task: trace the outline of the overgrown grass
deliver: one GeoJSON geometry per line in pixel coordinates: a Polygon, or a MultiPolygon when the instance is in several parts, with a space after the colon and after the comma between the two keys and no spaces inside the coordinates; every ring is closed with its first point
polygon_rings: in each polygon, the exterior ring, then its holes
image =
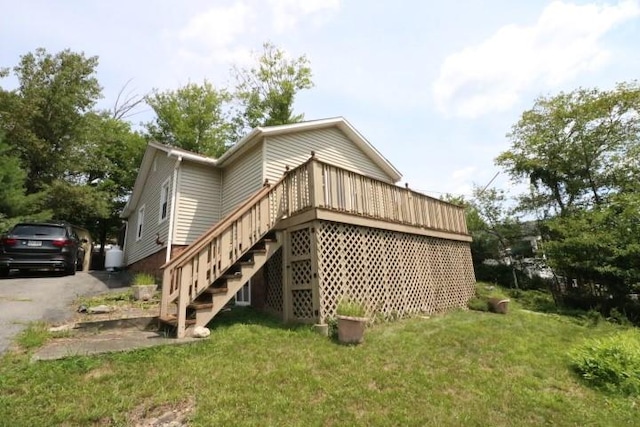
{"type": "Polygon", "coordinates": [[[88,307],[101,305],[105,305],[115,307],[130,307],[144,309],[155,307],[160,303],[160,295],[157,291],[151,300],[135,300],[131,289],[126,289],[128,290],[106,293],[93,296],[81,297],[75,300],[74,306],[84,306],[88,307]]]}
{"type": "Polygon", "coordinates": [[[640,333],[636,330],[628,330],[602,339],[591,338],[571,352],[571,360],[573,367],[589,384],[611,393],[619,393],[627,395],[640,395],[640,333]]]}
{"type": "Polygon", "coordinates": [[[48,326],[42,322],[35,322],[30,324],[20,333],[18,335],[15,342],[21,347],[27,350],[40,347],[53,336],[48,332],[48,326]]]}
{"type": "Polygon", "coordinates": [[[210,338],[190,345],[162,347],[95,357],[76,357],[60,361],[30,363],[28,355],[15,353],[4,356],[0,364],[0,420],[14,426],[67,425],[128,425],[131,412],[149,412],[194,399],[196,410],[189,425],[338,425],[443,425],[509,426],[514,425],[639,425],[640,402],[637,398],[607,395],[586,386],[571,369],[568,351],[588,338],[605,337],[624,329],[606,322],[593,325],[560,315],[542,315],[529,311],[513,310],[506,316],[470,311],[461,311],[428,319],[417,318],[376,325],[368,329],[364,345],[343,347],[303,326],[285,327],[273,319],[242,308],[216,317],[210,338]]]}

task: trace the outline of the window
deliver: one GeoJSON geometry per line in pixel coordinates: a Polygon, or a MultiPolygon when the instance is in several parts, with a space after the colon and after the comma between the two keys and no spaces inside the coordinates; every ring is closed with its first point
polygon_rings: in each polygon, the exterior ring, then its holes
{"type": "Polygon", "coordinates": [[[141,240],[143,231],[144,219],[145,206],[143,205],[138,211],[137,229],[136,240],[137,241],[141,240]]]}
{"type": "Polygon", "coordinates": [[[249,306],[251,303],[251,280],[248,280],[240,290],[236,293],[235,300],[236,305],[241,306],[249,306]]]}
{"type": "Polygon", "coordinates": [[[168,214],[169,186],[169,178],[161,185],[160,201],[160,205],[159,214],[160,212],[159,222],[163,222],[167,218],[168,214]]]}

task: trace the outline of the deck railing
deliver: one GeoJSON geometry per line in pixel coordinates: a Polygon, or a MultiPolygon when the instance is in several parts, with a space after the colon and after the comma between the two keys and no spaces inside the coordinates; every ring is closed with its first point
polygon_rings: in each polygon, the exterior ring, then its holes
{"type": "Polygon", "coordinates": [[[404,188],[365,176],[322,162],[314,160],[308,162],[310,185],[312,189],[312,206],[411,226],[462,234],[468,234],[463,207],[453,204],[404,188]]]}

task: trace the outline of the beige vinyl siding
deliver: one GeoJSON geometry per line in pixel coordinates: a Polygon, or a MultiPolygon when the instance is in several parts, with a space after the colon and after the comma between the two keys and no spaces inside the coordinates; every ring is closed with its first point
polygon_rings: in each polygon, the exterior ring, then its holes
{"type": "Polygon", "coordinates": [[[265,176],[271,183],[281,179],[286,166],[293,168],[308,160],[311,155],[311,151],[315,152],[318,159],[336,166],[378,179],[392,183],[392,179],[381,169],[360,149],[337,128],[328,128],[266,138],[265,145],[266,149],[265,156],[265,176]]]}
{"type": "Polygon", "coordinates": [[[165,220],[159,223],[160,213],[161,186],[169,177],[168,213],[171,209],[173,169],[175,164],[175,159],[168,158],[164,152],[156,152],[155,159],[155,171],[152,165],[147,177],[141,197],[128,218],[127,233],[125,248],[125,264],[129,265],[157,252],[164,247],[156,244],[156,237],[158,233],[160,240],[166,243],[168,234],[169,221],[165,220]],[[142,236],[141,240],[136,240],[138,225],[138,211],[144,204],[145,208],[142,236]]]}
{"type": "Polygon", "coordinates": [[[190,244],[213,225],[220,220],[221,208],[221,174],[219,169],[209,166],[195,164],[183,161],[180,171],[178,183],[178,196],[174,238],[173,244],[180,245],[190,244]]]}
{"type": "Polygon", "coordinates": [[[223,169],[222,212],[223,217],[249,196],[260,188],[263,183],[263,164],[262,143],[258,143],[247,152],[241,155],[239,159],[228,165],[223,169]]]}

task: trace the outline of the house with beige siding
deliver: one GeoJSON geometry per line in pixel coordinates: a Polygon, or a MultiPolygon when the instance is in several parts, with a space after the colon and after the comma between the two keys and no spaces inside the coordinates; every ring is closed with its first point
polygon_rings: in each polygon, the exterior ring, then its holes
{"type": "Polygon", "coordinates": [[[278,126],[256,128],[218,159],[152,142],[148,144],[130,200],[121,215],[127,222],[124,250],[125,263],[131,271],[150,271],[163,276],[161,318],[177,327],[178,337],[187,334],[195,325],[205,326],[231,299],[275,313],[287,321],[322,323],[334,316],[338,301],[345,296],[362,302],[373,312],[391,316],[424,312],[429,313],[465,305],[474,292],[474,276],[463,208],[432,198],[396,184],[402,176],[345,118],[334,118],[278,126]]]}

